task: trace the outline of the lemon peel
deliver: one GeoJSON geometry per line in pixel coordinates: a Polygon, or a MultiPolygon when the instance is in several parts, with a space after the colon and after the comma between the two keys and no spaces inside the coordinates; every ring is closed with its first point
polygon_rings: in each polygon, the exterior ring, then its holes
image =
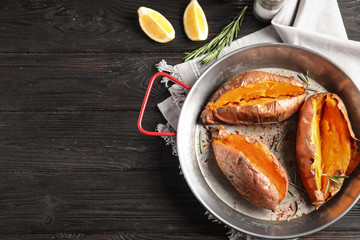
{"type": "Polygon", "coordinates": [[[187,6],[184,13],[183,18],[184,29],[186,34],[190,40],[195,41],[202,41],[207,39],[208,35],[208,26],[205,14],[203,10],[197,0],[191,0],[191,1],[187,6]]]}
{"type": "Polygon", "coordinates": [[[141,28],[147,36],[151,38],[153,40],[160,43],[165,43],[169,42],[175,38],[175,31],[173,27],[169,21],[161,14],[159,12],[147,7],[142,6],[137,9],[139,19],[139,23],[141,28]]]}

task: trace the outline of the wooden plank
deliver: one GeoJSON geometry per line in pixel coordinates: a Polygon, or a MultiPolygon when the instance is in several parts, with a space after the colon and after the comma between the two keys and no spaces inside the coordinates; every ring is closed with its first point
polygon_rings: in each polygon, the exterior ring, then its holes
{"type": "MultiPolygon", "coordinates": [[[[169,2],[165,0],[147,1],[126,1],[104,0],[100,2],[86,1],[77,1],[23,0],[19,1],[3,0],[0,5],[0,52],[132,52],[180,52],[189,51],[202,45],[202,42],[193,42],[187,39],[183,29],[182,16],[187,2],[179,1],[169,2]],[[176,33],[176,39],[166,44],[158,44],[149,39],[141,30],[138,23],[137,9],[142,5],[153,8],[164,14],[174,26],[176,33]]],[[[220,32],[226,22],[230,22],[245,4],[249,6],[241,32],[239,36],[243,36],[267,26],[253,18],[252,9],[253,0],[231,1],[223,1],[209,0],[202,4],[208,20],[210,38],[220,32]]],[[[359,13],[360,7],[357,0],[350,1],[338,1],[350,39],[359,40],[360,36],[358,29],[359,13]]]]}
{"type": "MultiPolygon", "coordinates": [[[[214,233],[209,234],[205,233],[201,234],[183,233],[174,233],[149,234],[139,233],[132,233],[134,234],[126,233],[117,233],[95,234],[73,233],[42,234],[10,235],[0,236],[0,240],[46,240],[50,239],[59,240],[125,240],[136,240],[155,239],[164,240],[173,239],[186,240],[191,239],[204,240],[202,239],[222,240],[227,239],[224,233],[212,234],[214,233]]],[[[300,238],[298,239],[305,240],[325,240],[332,239],[336,240],[343,239],[348,239],[353,240],[358,239],[358,232],[346,231],[347,232],[329,231],[320,231],[319,233],[300,238]]]]}
{"type": "Polygon", "coordinates": [[[349,39],[357,41],[360,41],[360,33],[359,29],[360,15],[360,6],[359,1],[355,0],[345,1],[338,1],[340,10],[342,15],[342,17],[348,36],[349,39]]]}
{"type": "MultiPolygon", "coordinates": [[[[203,234],[207,236],[216,235],[224,231],[223,226],[211,222],[204,214],[204,208],[199,204],[186,185],[184,179],[173,170],[148,172],[138,171],[129,171],[121,173],[115,172],[95,172],[63,173],[41,173],[27,172],[1,173],[1,182],[2,190],[0,202],[2,213],[0,217],[0,234],[39,232],[44,233],[59,233],[65,230],[69,233],[90,233],[116,231],[124,234],[133,234],[140,230],[141,234],[162,234],[167,235],[171,233],[178,234],[184,233],[203,234]],[[178,199],[182,199],[181,203],[178,199]]],[[[360,235],[360,229],[354,223],[359,219],[359,211],[355,208],[339,221],[315,235],[319,237],[328,236],[328,232],[338,232],[337,237],[346,236],[356,236],[360,235]]]]}
{"type": "Polygon", "coordinates": [[[222,240],[226,239],[225,235],[225,231],[223,232],[221,231],[214,233],[212,231],[199,234],[189,232],[187,233],[176,232],[158,233],[140,233],[142,232],[134,233],[115,233],[95,234],[73,233],[42,234],[11,235],[1,236],[0,237],[1,240],[47,240],[51,239],[56,240],[151,240],[149,239],[164,240],[174,239],[181,240],[189,240],[193,239],[200,240],[222,240]]]}
{"type": "MultiPolygon", "coordinates": [[[[193,195],[179,172],[177,158],[172,156],[170,147],[166,146],[161,138],[144,136],[137,131],[136,122],[141,102],[150,76],[156,71],[155,64],[163,58],[171,64],[179,63],[185,52],[201,46],[204,42],[192,42],[185,37],[182,25],[182,14],[187,3],[180,1],[169,2],[163,0],[149,1],[31,0],[2,0],[0,4],[0,156],[0,239],[197,239],[226,239],[225,226],[210,222],[204,214],[204,209],[193,195]],[[138,27],[136,10],[141,4],[163,12],[174,25],[177,35],[173,42],[166,44],[158,44],[148,39],[138,27]]],[[[208,0],[204,6],[210,26],[210,39],[245,5],[251,5],[253,1],[222,1],[208,0]]],[[[358,239],[360,235],[358,224],[360,212],[360,202],[342,219],[324,230],[303,239],[358,239]]],[[[357,0],[343,1],[339,4],[350,39],[360,40],[358,28],[360,6],[357,0]]],[[[144,122],[145,129],[153,129],[158,122],[165,122],[154,104],[169,96],[162,84],[156,83],[144,122]]],[[[254,19],[249,7],[240,37],[266,26],[254,19]]]]}
{"type": "MultiPolygon", "coordinates": [[[[151,76],[157,72],[155,65],[164,59],[170,64],[180,63],[184,54],[161,54],[153,55],[145,53],[93,54],[23,54],[0,54],[0,111],[54,111],[69,110],[73,111],[94,110],[140,110],[141,105],[151,76]]],[[[169,94],[164,85],[160,83],[161,77],[154,85],[151,95],[149,107],[154,106],[167,98],[169,94]]]]}
{"type": "MultiPolygon", "coordinates": [[[[128,171],[120,173],[115,171],[103,172],[53,173],[21,172],[2,172],[0,182],[2,189],[0,204],[2,213],[0,217],[0,234],[39,232],[46,233],[57,233],[65,231],[71,233],[90,233],[116,231],[124,234],[133,234],[141,229],[141,234],[162,234],[167,235],[171,233],[178,234],[184,233],[203,234],[207,236],[216,235],[224,231],[223,226],[211,222],[204,214],[204,209],[197,201],[186,184],[184,179],[173,170],[166,170],[161,171],[128,171]]],[[[356,236],[360,235],[360,230],[357,225],[351,224],[357,222],[359,217],[359,204],[340,220],[323,231],[319,232],[314,236],[328,236],[328,231],[338,232],[337,237],[348,236],[352,233],[356,236]]]]}
{"type": "MultiPolygon", "coordinates": [[[[16,112],[0,113],[0,172],[16,172],[20,171],[31,172],[71,172],[86,171],[90,172],[105,171],[145,170],[149,171],[170,168],[177,169],[179,165],[178,158],[171,156],[171,148],[167,146],[161,137],[154,137],[142,135],[137,128],[136,124],[138,116],[138,111],[110,111],[106,112],[28,112],[22,113],[16,112]]],[[[151,130],[155,129],[156,124],[166,122],[158,111],[147,111],[143,122],[145,129],[151,130]]]]}
{"type": "MultiPolygon", "coordinates": [[[[170,148],[166,147],[161,138],[144,136],[138,132],[134,123],[128,120],[137,117],[138,112],[114,111],[107,112],[45,112],[5,112],[0,114],[1,145],[0,150],[0,183],[1,187],[0,200],[1,211],[0,222],[0,234],[39,232],[55,233],[65,231],[71,232],[116,231],[135,233],[137,228],[141,228],[145,236],[150,233],[161,236],[176,232],[192,232],[196,234],[205,233],[209,236],[219,234],[219,229],[224,230],[221,226],[208,230],[208,221],[204,209],[192,194],[184,179],[179,173],[177,157],[171,157],[170,148]],[[181,203],[176,199],[182,199],[181,203]],[[196,229],[191,228],[196,225],[196,229]]],[[[153,124],[157,115],[150,111],[148,116],[153,124]]]]}
{"type": "MultiPolygon", "coordinates": [[[[132,52],[179,52],[188,51],[202,45],[202,42],[193,42],[188,39],[185,34],[182,21],[183,13],[188,3],[183,1],[175,1],[170,3],[166,0],[146,1],[126,1],[104,0],[100,2],[88,1],[73,1],[63,0],[59,1],[41,0],[24,0],[20,1],[4,0],[0,6],[0,52],[132,52]],[[175,28],[176,34],[176,39],[167,44],[159,44],[148,38],[142,31],[138,22],[137,9],[141,6],[145,6],[155,9],[165,15],[175,28]]],[[[253,0],[246,0],[239,4],[210,0],[203,4],[210,27],[210,36],[218,34],[225,25],[223,24],[231,21],[244,5],[248,5],[251,9],[253,0]]],[[[248,21],[244,25],[244,30],[240,35],[245,35],[263,27],[265,25],[255,20],[250,9],[247,14],[248,21]]]]}
{"type": "MultiPolygon", "coordinates": [[[[179,235],[179,239],[187,237],[191,239],[225,235],[225,230],[222,225],[211,223],[204,214],[205,210],[195,198],[179,172],[177,159],[171,155],[160,139],[141,135],[136,131],[136,127],[129,119],[136,118],[137,112],[110,111],[101,113],[97,112],[6,112],[0,114],[0,129],[2,133],[0,139],[0,184],[1,188],[0,199],[1,212],[0,219],[0,235],[19,233],[45,233],[55,237],[57,233],[77,233],[90,233],[114,231],[119,233],[112,235],[138,239],[159,236],[159,240],[174,233],[179,235]]],[[[359,203],[340,220],[315,236],[316,237],[328,236],[328,231],[338,231],[338,237],[358,236],[360,232],[357,224],[360,211],[359,203]]],[[[153,124],[156,114],[149,112],[153,124]]]]}
{"type": "Polygon", "coordinates": [[[133,171],[119,172],[113,171],[103,172],[75,172],[44,173],[20,171],[16,172],[1,172],[1,178],[0,183],[2,187],[0,202],[2,214],[0,216],[0,234],[39,232],[45,233],[68,232],[82,232],[117,231],[124,233],[133,233],[140,229],[142,233],[148,233],[191,232],[195,234],[207,232],[217,233],[221,228],[210,222],[204,214],[205,210],[191,193],[182,176],[178,174],[176,169],[164,171],[133,171]],[[175,199],[183,199],[181,203],[175,199]]]}

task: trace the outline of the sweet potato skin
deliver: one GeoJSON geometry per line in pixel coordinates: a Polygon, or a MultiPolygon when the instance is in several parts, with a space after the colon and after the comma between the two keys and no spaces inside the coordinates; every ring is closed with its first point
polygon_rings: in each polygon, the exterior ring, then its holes
{"type": "Polygon", "coordinates": [[[308,98],[308,100],[304,102],[299,112],[298,127],[296,142],[296,156],[298,167],[302,182],[308,194],[311,203],[317,208],[324,203],[324,199],[323,192],[317,188],[315,177],[315,172],[311,168],[312,163],[314,162],[315,156],[315,144],[312,144],[312,137],[311,126],[312,120],[316,113],[313,107],[311,100],[314,96],[308,98]]]}
{"type": "MultiPolygon", "coordinates": [[[[351,158],[350,163],[346,172],[347,173],[340,173],[344,175],[349,175],[359,163],[359,152],[357,152],[356,139],[349,120],[346,108],[343,102],[336,94],[326,92],[315,94],[307,99],[302,106],[299,113],[297,137],[296,138],[296,155],[298,167],[302,182],[311,202],[315,207],[317,209],[332,197],[339,191],[341,187],[331,181],[330,182],[328,191],[331,195],[331,197],[326,199],[324,197],[324,193],[317,186],[315,176],[315,170],[310,168],[315,160],[315,151],[316,147],[312,140],[312,130],[313,118],[315,117],[316,111],[322,111],[320,110],[315,110],[313,105],[312,100],[316,98],[320,101],[329,96],[337,101],[337,105],[347,123],[351,141],[352,141],[353,154],[351,158]]],[[[341,178],[338,181],[342,182],[345,180],[341,178]]]]}
{"type": "Polygon", "coordinates": [[[209,106],[213,105],[222,95],[241,86],[258,83],[265,81],[276,81],[290,83],[296,86],[303,87],[301,83],[294,79],[289,78],[261,71],[246,71],[235,76],[230,79],[219,88],[212,96],[202,112],[200,117],[203,124],[214,124],[225,123],[233,125],[250,124],[266,124],[275,123],[286,120],[298,111],[305,99],[306,95],[306,91],[301,95],[287,99],[282,99],[262,105],[258,104],[247,106],[228,106],[215,109],[210,109],[209,106]]]}
{"type": "MultiPolygon", "coordinates": [[[[212,145],[217,163],[222,172],[240,194],[251,203],[259,207],[276,211],[278,205],[282,200],[284,196],[280,196],[274,184],[270,180],[270,179],[257,169],[251,161],[240,151],[230,146],[214,141],[212,145]]],[[[279,173],[282,175],[287,193],[288,187],[288,180],[287,173],[273,153],[268,149],[270,158],[269,160],[275,163],[279,173]]],[[[213,134],[213,139],[220,139],[227,134],[221,125],[220,129],[213,134]]],[[[247,137],[247,141],[251,143],[257,142],[267,149],[267,147],[254,138],[247,137]]]]}

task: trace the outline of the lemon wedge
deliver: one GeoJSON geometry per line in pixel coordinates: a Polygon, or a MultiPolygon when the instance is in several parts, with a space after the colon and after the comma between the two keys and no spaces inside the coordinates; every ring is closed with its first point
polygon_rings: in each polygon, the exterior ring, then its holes
{"type": "Polygon", "coordinates": [[[183,20],[185,32],[189,39],[193,41],[199,41],[206,40],[208,36],[208,26],[205,14],[203,10],[197,0],[191,0],[191,1],[186,8],[184,13],[183,20]]]}
{"type": "Polygon", "coordinates": [[[152,9],[143,6],[138,8],[139,21],[141,29],[145,32],[146,35],[155,41],[161,43],[165,43],[170,41],[174,39],[175,37],[175,31],[172,25],[171,24],[163,15],[156,11],[152,9]]]}

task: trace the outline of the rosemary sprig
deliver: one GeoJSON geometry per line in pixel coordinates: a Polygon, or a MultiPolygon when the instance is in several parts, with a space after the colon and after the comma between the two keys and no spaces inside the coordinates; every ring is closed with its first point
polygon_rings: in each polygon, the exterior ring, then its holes
{"type": "Polygon", "coordinates": [[[328,190],[330,182],[330,180],[334,182],[336,184],[341,187],[344,184],[337,179],[342,178],[348,178],[350,177],[345,175],[341,176],[330,176],[326,174],[323,174],[323,175],[328,177],[328,180],[326,188],[324,194],[325,197],[328,190]]]}
{"type": "Polygon", "coordinates": [[[289,76],[285,75],[279,75],[279,76],[287,78],[291,78],[289,76]]]}
{"type": "Polygon", "coordinates": [[[292,172],[288,165],[284,165],[288,174],[290,177],[291,181],[296,182],[295,180],[296,180],[294,176],[293,171],[292,172]]]}
{"type": "Polygon", "coordinates": [[[270,150],[276,150],[276,152],[279,148],[281,144],[282,143],[285,136],[287,132],[287,131],[286,129],[284,133],[280,138],[279,140],[276,144],[276,138],[274,135],[272,143],[270,147],[270,150]]]}
{"type": "Polygon", "coordinates": [[[203,55],[203,54],[208,53],[208,55],[204,57],[201,61],[203,64],[207,64],[213,60],[217,58],[223,48],[230,45],[234,38],[236,38],[241,25],[244,18],[247,7],[246,5],[239,14],[215,37],[212,40],[201,47],[187,54],[182,60],[187,61],[203,55]]]}
{"type": "Polygon", "coordinates": [[[349,176],[345,175],[340,175],[336,176],[331,176],[329,177],[337,179],[340,178],[349,178],[349,176]]]}
{"type": "Polygon", "coordinates": [[[288,191],[292,197],[293,195],[294,197],[294,194],[289,188],[288,191]]]}
{"type": "Polygon", "coordinates": [[[338,179],[334,178],[331,176],[329,176],[329,179],[339,186],[341,187],[343,185],[338,179]]]}
{"type": "Polygon", "coordinates": [[[294,183],[290,182],[289,183],[289,184],[296,188],[297,188],[302,191],[305,192],[305,190],[299,186],[294,183]]]}
{"type": "Polygon", "coordinates": [[[336,184],[341,187],[343,185],[342,182],[341,182],[337,179],[342,178],[349,178],[349,176],[329,176],[325,174],[326,176],[336,184]]]}
{"type": "Polygon", "coordinates": [[[294,219],[292,218],[296,217],[297,214],[299,209],[298,203],[299,202],[295,201],[295,211],[293,215],[289,218],[287,219],[289,220],[294,219]]]}
{"type": "Polygon", "coordinates": [[[304,84],[310,84],[309,79],[309,75],[308,71],[306,71],[305,76],[303,73],[297,74],[297,75],[301,81],[303,81],[304,84]]]}
{"type": "Polygon", "coordinates": [[[312,88],[306,87],[305,89],[309,91],[312,91],[316,92],[318,91],[312,88]]]}
{"type": "Polygon", "coordinates": [[[324,194],[325,197],[326,195],[329,187],[330,181],[329,177],[328,180],[326,188],[324,194]]]}
{"type": "Polygon", "coordinates": [[[275,150],[277,151],[280,147],[281,143],[282,143],[285,136],[287,132],[287,130],[285,130],[284,134],[281,136],[277,144],[276,145],[275,150]]]}
{"type": "MultiPolygon", "coordinates": [[[[309,77],[309,73],[310,72],[306,71],[305,76],[303,73],[297,74],[297,75],[302,82],[303,80],[303,84],[306,85],[310,85],[309,77]]],[[[314,89],[309,87],[305,87],[306,90],[309,91],[317,92],[318,91],[314,89]]]]}
{"type": "Polygon", "coordinates": [[[270,148],[270,150],[274,150],[274,149],[276,145],[276,138],[274,135],[273,138],[272,144],[270,148]]]}

